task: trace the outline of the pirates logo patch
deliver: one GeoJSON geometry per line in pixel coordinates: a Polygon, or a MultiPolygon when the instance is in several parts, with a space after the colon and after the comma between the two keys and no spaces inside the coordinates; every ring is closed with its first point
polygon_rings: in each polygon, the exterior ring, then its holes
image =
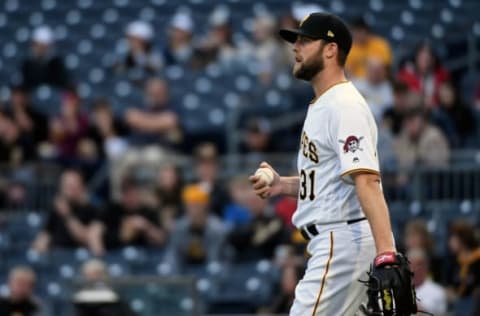
{"type": "Polygon", "coordinates": [[[351,135],[352,136],[348,136],[345,140],[340,140],[338,141],[344,145],[343,148],[344,153],[348,153],[349,152],[354,153],[357,151],[362,151],[364,150],[360,147],[360,143],[363,138],[363,136],[358,137],[351,135]]]}

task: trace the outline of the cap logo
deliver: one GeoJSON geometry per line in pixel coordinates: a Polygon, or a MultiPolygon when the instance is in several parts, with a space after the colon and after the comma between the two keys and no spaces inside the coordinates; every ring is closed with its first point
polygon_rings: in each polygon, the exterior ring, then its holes
{"type": "Polygon", "coordinates": [[[301,27],[305,21],[309,18],[311,14],[309,14],[305,16],[300,22],[299,26],[301,27]]]}
{"type": "Polygon", "coordinates": [[[327,35],[329,37],[334,37],[334,33],[330,30],[328,30],[327,35]]]}

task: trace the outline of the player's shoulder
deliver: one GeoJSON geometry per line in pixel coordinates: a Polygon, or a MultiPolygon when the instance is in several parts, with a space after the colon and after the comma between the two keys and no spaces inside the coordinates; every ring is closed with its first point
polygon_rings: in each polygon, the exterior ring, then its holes
{"type": "Polygon", "coordinates": [[[343,112],[347,109],[354,112],[365,111],[366,101],[351,81],[338,85],[327,97],[326,107],[328,111],[337,112],[343,112]]]}

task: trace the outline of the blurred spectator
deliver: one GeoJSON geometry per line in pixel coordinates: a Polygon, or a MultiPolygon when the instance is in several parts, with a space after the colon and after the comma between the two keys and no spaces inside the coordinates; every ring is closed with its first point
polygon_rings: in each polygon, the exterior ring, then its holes
{"type": "Polygon", "coordinates": [[[246,202],[252,218],[249,222],[234,229],[229,236],[229,241],[236,251],[236,260],[241,261],[247,260],[272,259],[275,253],[277,247],[281,245],[285,242],[286,238],[284,226],[281,219],[275,216],[267,201],[256,196],[252,188],[246,192],[247,195],[246,202]]]}
{"type": "Polygon", "coordinates": [[[268,160],[266,157],[269,153],[276,152],[277,148],[272,140],[271,124],[268,120],[262,117],[252,117],[247,121],[243,135],[243,139],[240,145],[240,151],[246,154],[246,165],[256,165],[259,161],[268,160]]]}
{"type": "Polygon", "coordinates": [[[176,223],[170,239],[170,243],[169,250],[166,256],[166,260],[173,268],[181,270],[187,265],[191,265],[206,264],[223,260],[223,252],[225,249],[225,230],[222,222],[215,216],[209,212],[209,194],[198,185],[187,185],[182,192],[182,200],[184,205],[185,213],[176,223]]]}
{"type": "Polygon", "coordinates": [[[443,271],[444,263],[443,259],[436,254],[435,241],[432,235],[428,229],[426,221],[422,219],[413,219],[408,221],[403,232],[403,252],[407,253],[411,250],[419,249],[424,252],[426,257],[429,261],[428,264],[431,275],[430,276],[433,280],[438,281],[443,279],[443,271]]]}
{"type": "Polygon", "coordinates": [[[441,65],[439,60],[434,54],[432,46],[427,42],[422,42],[416,49],[413,61],[408,61],[398,74],[398,79],[406,83],[411,91],[419,93],[423,96],[424,104],[428,107],[434,107],[438,105],[438,94],[441,83],[448,80],[450,76],[447,70],[441,65]]]}
{"type": "Polygon", "coordinates": [[[81,268],[81,274],[83,278],[87,281],[97,281],[104,280],[109,277],[109,274],[106,266],[105,263],[98,259],[90,259],[83,264],[81,268]]]}
{"type": "Polygon", "coordinates": [[[109,276],[107,268],[103,262],[97,259],[92,259],[85,262],[81,268],[82,274],[82,278],[86,281],[85,285],[76,292],[73,296],[73,300],[76,316],[134,316],[135,314],[131,310],[128,304],[126,304],[115,290],[108,285],[108,280],[109,276]]]}
{"type": "Polygon", "coordinates": [[[88,119],[86,115],[81,112],[81,101],[79,96],[74,92],[69,92],[64,94],[62,100],[61,111],[60,115],[52,119],[50,125],[50,139],[56,147],[57,156],[63,161],[69,162],[75,159],[78,153],[79,146],[83,138],[87,136],[88,130],[88,119]]]}
{"type": "Polygon", "coordinates": [[[1,191],[0,204],[0,208],[11,210],[24,210],[28,208],[31,204],[30,197],[27,192],[27,190],[25,182],[19,179],[12,179],[6,183],[2,183],[1,191]]]}
{"type": "Polygon", "coordinates": [[[422,109],[414,109],[409,111],[405,118],[402,133],[394,140],[394,147],[400,168],[411,168],[418,165],[429,166],[447,166],[450,156],[450,149],[447,140],[440,130],[428,122],[426,115],[422,109]]]}
{"type": "Polygon", "coordinates": [[[183,185],[183,181],[181,169],[174,164],[169,164],[167,163],[162,166],[159,171],[156,180],[155,189],[159,204],[161,220],[167,230],[171,230],[173,228],[173,224],[176,219],[180,217],[181,213],[181,203],[182,205],[181,193],[183,185]]]}
{"type": "Polygon", "coordinates": [[[222,217],[222,211],[229,201],[229,199],[224,182],[219,179],[220,165],[217,148],[213,143],[202,143],[197,146],[194,151],[195,169],[196,180],[201,187],[209,193],[210,199],[210,208],[217,216],[222,217]]]}
{"type": "Polygon", "coordinates": [[[480,110],[480,81],[479,79],[474,89],[473,103],[473,107],[478,111],[480,110]]]}
{"type": "Polygon", "coordinates": [[[346,69],[348,74],[353,78],[365,78],[367,73],[368,60],[373,58],[377,60],[388,69],[391,66],[393,58],[391,49],[389,43],[383,38],[373,33],[370,27],[364,19],[360,17],[354,20],[351,27],[353,40],[352,46],[346,63],[346,69]]]}
{"type": "Polygon", "coordinates": [[[407,256],[410,262],[410,267],[413,273],[413,281],[418,300],[417,302],[417,306],[420,311],[434,314],[440,316],[445,314],[447,310],[447,298],[445,290],[442,286],[436,283],[429,278],[429,260],[424,250],[419,248],[411,248],[408,253],[407,256]]]}
{"type": "Polygon", "coordinates": [[[128,49],[125,56],[122,56],[120,60],[114,65],[116,72],[127,72],[133,80],[143,80],[149,75],[154,75],[163,67],[163,58],[161,54],[155,51],[153,46],[154,32],[151,25],[143,21],[135,21],[128,24],[125,34],[127,39],[128,49]]]}
{"type": "Polygon", "coordinates": [[[248,180],[248,176],[241,175],[231,178],[228,186],[230,197],[231,202],[224,208],[223,213],[223,221],[228,229],[226,230],[231,230],[239,226],[249,223],[251,219],[251,215],[249,211],[247,206],[248,192],[250,189],[251,184],[248,180]]]}
{"type": "Polygon", "coordinates": [[[176,145],[181,141],[180,120],[178,116],[173,110],[170,103],[168,83],[164,80],[159,78],[151,78],[146,82],[144,91],[145,97],[146,107],[142,109],[138,109],[134,108],[128,109],[125,115],[125,121],[131,132],[130,140],[132,144],[138,145],[157,144],[171,148],[176,145]]]}
{"type": "MultiPolygon", "coordinates": [[[[283,59],[281,62],[283,64],[288,68],[292,67],[295,60],[295,56],[291,44],[285,41],[280,42],[281,55],[283,59]]],[[[292,29],[298,27],[298,23],[290,12],[280,16],[278,23],[278,29],[292,29]]]]}
{"type": "Polygon", "coordinates": [[[304,270],[292,264],[289,264],[283,268],[282,275],[280,283],[280,293],[273,298],[273,302],[270,308],[265,311],[274,314],[288,314],[292,305],[295,295],[295,289],[298,282],[302,277],[304,270]]]}
{"type": "Polygon", "coordinates": [[[435,250],[434,248],[435,244],[432,236],[428,230],[427,224],[424,220],[420,219],[413,219],[406,224],[405,229],[403,236],[403,245],[405,249],[405,253],[413,249],[420,249],[424,251],[428,257],[432,256],[435,250]]]}
{"type": "Polygon", "coordinates": [[[125,150],[127,145],[124,138],[128,133],[128,128],[124,125],[122,121],[118,120],[114,115],[111,105],[107,99],[100,98],[94,101],[92,109],[88,134],[89,139],[93,140],[101,157],[113,159],[119,156],[125,150]]]}
{"type": "Polygon", "coordinates": [[[391,131],[394,136],[397,136],[400,132],[402,128],[404,119],[406,114],[415,103],[413,99],[415,99],[411,93],[409,92],[408,87],[404,82],[400,81],[396,81],[393,85],[393,105],[384,111],[382,125],[386,127],[391,131]]]}
{"type": "Polygon", "coordinates": [[[233,34],[230,23],[230,13],[227,8],[220,6],[213,11],[209,18],[209,25],[210,29],[204,38],[200,39],[195,49],[195,64],[198,66],[204,66],[209,64],[212,62],[217,62],[225,69],[229,69],[238,61],[238,51],[233,41],[233,34]]]}
{"type": "Polygon", "coordinates": [[[67,169],[61,175],[60,180],[59,191],[53,202],[53,208],[48,215],[45,226],[37,236],[33,244],[33,249],[41,253],[46,252],[49,248],[54,247],[66,248],[85,247],[91,248],[89,237],[90,226],[97,216],[97,211],[94,206],[90,203],[82,176],[77,170],[67,169]]]}
{"type": "Polygon", "coordinates": [[[189,13],[179,12],[175,14],[170,22],[170,27],[168,31],[168,42],[164,52],[164,57],[166,65],[175,65],[173,64],[188,65],[190,62],[194,51],[192,42],[194,23],[189,13]]]}
{"type": "Polygon", "coordinates": [[[8,118],[5,114],[0,112],[0,163],[5,164],[11,167],[20,165],[22,161],[22,149],[20,145],[20,133],[19,129],[12,120],[8,118]]]}
{"type": "Polygon", "coordinates": [[[274,209],[275,207],[275,214],[283,221],[283,225],[288,228],[293,229],[294,229],[294,226],[292,222],[292,217],[297,208],[297,198],[292,197],[288,196],[284,196],[275,202],[274,209]]]}
{"type": "Polygon", "coordinates": [[[367,61],[366,73],[365,77],[354,81],[355,85],[361,94],[362,94],[373,113],[377,123],[380,122],[385,111],[392,106],[394,100],[392,86],[387,77],[387,71],[386,66],[380,59],[370,58],[367,61]]]}
{"type": "Polygon", "coordinates": [[[461,298],[467,297],[472,295],[475,289],[480,287],[480,249],[478,240],[477,240],[473,226],[466,222],[460,221],[456,221],[451,225],[448,243],[449,248],[452,254],[456,256],[458,267],[458,271],[452,271],[452,275],[454,276],[453,285],[453,296],[461,298]]]}
{"type": "Polygon", "coordinates": [[[436,124],[444,133],[447,137],[451,146],[454,148],[463,147],[477,144],[473,144],[476,130],[476,123],[473,111],[469,106],[462,102],[459,95],[451,81],[446,81],[440,84],[438,97],[439,102],[439,106],[433,110],[433,120],[436,124]]]}
{"type": "Polygon", "coordinates": [[[0,298],[0,315],[11,316],[38,316],[41,312],[40,304],[33,294],[36,281],[36,276],[34,272],[31,268],[23,266],[16,266],[9,272],[8,283],[8,296],[0,298]]]}
{"type": "Polygon", "coordinates": [[[146,204],[143,198],[141,188],[131,180],[127,179],[122,185],[121,192],[121,198],[119,203],[110,203],[103,212],[98,221],[95,221],[90,232],[94,253],[101,255],[105,253],[105,249],[109,249],[127,246],[149,246],[162,247],[166,241],[166,233],[160,224],[159,217],[154,210],[145,205],[146,204]]]}
{"type": "Polygon", "coordinates": [[[407,222],[403,236],[403,252],[407,253],[411,250],[418,249],[422,250],[429,261],[428,264],[431,274],[430,276],[433,280],[438,281],[443,279],[443,268],[445,263],[442,258],[437,255],[435,250],[435,241],[432,235],[428,229],[427,224],[423,219],[413,219],[407,222]]]}
{"type": "Polygon", "coordinates": [[[262,14],[255,17],[252,30],[253,42],[244,49],[247,51],[241,52],[242,56],[244,55],[247,57],[246,62],[251,65],[253,63],[261,83],[268,84],[272,81],[274,72],[278,70],[278,68],[282,66],[281,62],[285,59],[282,55],[281,43],[278,40],[275,32],[276,24],[274,17],[266,14],[262,14]]]}
{"type": "Polygon", "coordinates": [[[52,30],[47,26],[40,26],[33,30],[32,35],[32,42],[30,56],[23,61],[21,68],[23,83],[27,88],[32,89],[40,85],[45,84],[64,89],[69,88],[71,85],[69,75],[63,63],[62,58],[55,53],[53,45],[54,45],[54,35],[52,30]]]}
{"type": "Polygon", "coordinates": [[[34,109],[31,103],[29,90],[24,86],[21,85],[11,86],[11,94],[10,101],[6,110],[6,114],[16,126],[19,134],[18,142],[22,149],[22,161],[31,161],[37,159],[38,155],[38,146],[48,138],[48,120],[46,116],[34,109]]]}

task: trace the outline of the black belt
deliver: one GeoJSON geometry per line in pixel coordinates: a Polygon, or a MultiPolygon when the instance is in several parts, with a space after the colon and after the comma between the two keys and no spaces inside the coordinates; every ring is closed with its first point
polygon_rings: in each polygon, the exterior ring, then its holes
{"type": "MultiPolygon", "coordinates": [[[[311,238],[310,236],[314,237],[318,235],[319,233],[316,227],[316,224],[311,224],[305,227],[306,228],[301,229],[301,233],[303,237],[307,240],[310,240],[311,238]]],[[[361,221],[366,220],[366,217],[361,217],[363,218],[354,219],[346,221],[347,225],[353,224],[361,221]]]]}

